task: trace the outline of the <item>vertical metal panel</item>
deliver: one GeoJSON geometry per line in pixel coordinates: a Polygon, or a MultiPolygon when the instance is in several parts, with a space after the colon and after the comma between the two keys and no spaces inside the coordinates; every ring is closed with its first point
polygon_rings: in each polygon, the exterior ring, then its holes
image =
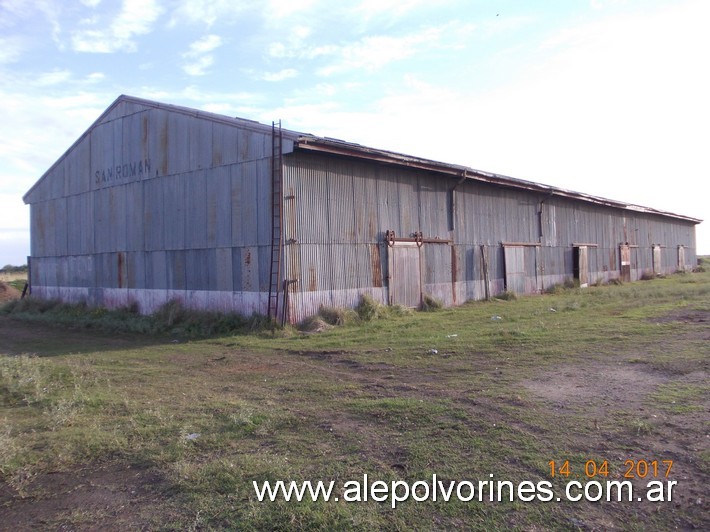
{"type": "Polygon", "coordinates": [[[206,248],[208,243],[207,202],[206,194],[207,190],[206,181],[206,174],[202,171],[197,171],[187,175],[186,180],[186,195],[187,203],[185,215],[186,224],[185,222],[186,239],[181,246],[189,249],[194,248],[206,248]]]}
{"type": "Polygon", "coordinates": [[[271,136],[266,134],[257,132],[247,129],[240,129],[239,132],[238,144],[239,162],[253,161],[271,156],[271,136]]]}
{"type": "Polygon", "coordinates": [[[70,196],[87,192],[91,189],[91,181],[93,174],[91,166],[90,153],[90,142],[88,137],[86,137],[69,152],[61,164],[64,168],[66,183],[65,194],[70,196]]]}
{"type": "Polygon", "coordinates": [[[145,250],[145,229],[142,222],[144,213],[144,184],[138,181],[125,184],[124,192],[126,197],[125,202],[125,223],[126,229],[125,234],[126,241],[124,250],[132,251],[145,250]]]}
{"type": "Polygon", "coordinates": [[[53,255],[66,255],[68,247],[68,225],[67,202],[66,198],[61,197],[61,198],[50,200],[54,208],[52,223],[52,227],[54,234],[54,242],[55,240],[53,255]]]}
{"type": "Polygon", "coordinates": [[[232,283],[234,292],[241,292],[245,290],[242,279],[243,275],[242,271],[243,269],[243,265],[242,254],[243,248],[231,248],[232,254],[231,263],[232,283]]]}
{"type": "Polygon", "coordinates": [[[238,142],[239,136],[239,129],[232,126],[228,126],[223,124],[214,123],[212,133],[212,167],[218,167],[222,165],[229,165],[237,163],[239,159],[239,146],[238,142]]]}
{"type": "Polygon", "coordinates": [[[250,162],[234,166],[232,172],[232,246],[254,246],[258,244],[257,219],[258,202],[257,162],[250,162]]]}
{"type": "Polygon", "coordinates": [[[259,290],[259,258],[258,249],[255,247],[245,247],[240,249],[241,277],[241,290],[247,292],[255,292],[259,290]]]}
{"type": "Polygon", "coordinates": [[[167,150],[168,174],[175,175],[190,171],[192,168],[190,157],[190,127],[194,122],[193,118],[177,113],[168,113],[167,118],[167,150]]]}
{"type": "Polygon", "coordinates": [[[223,291],[233,291],[232,262],[232,248],[219,248],[215,250],[216,252],[216,290],[223,291]]]}
{"type": "Polygon", "coordinates": [[[51,173],[51,177],[45,182],[48,190],[47,199],[55,199],[65,197],[66,179],[66,169],[64,165],[59,165],[53,169],[51,173]]]}
{"type": "Polygon", "coordinates": [[[147,144],[151,159],[151,166],[152,174],[156,176],[166,176],[171,171],[169,167],[169,161],[170,125],[168,121],[168,115],[165,111],[158,109],[151,109],[148,113],[148,133],[147,144]]]}
{"type": "Polygon", "coordinates": [[[255,202],[256,226],[253,230],[257,237],[257,245],[262,246],[271,245],[272,205],[271,163],[270,159],[265,158],[256,162],[256,204],[255,202]]]}
{"type": "Polygon", "coordinates": [[[685,254],[685,247],[682,245],[677,245],[677,269],[680,271],[685,271],[687,264],[685,254]]]}
{"type": "Polygon", "coordinates": [[[120,151],[116,153],[116,162],[121,165],[135,161],[141,161],[150,157],[145,145],[145,141],[147,137],[147,131],[144,131],[145,120],[147,119],[147,112],[124,116],[119,122],[122,123],[120,151]]]}
{"type": "Polygon", "coordinates": [[[418,307],[421,303],[422,283],[421,265],[422,261],[419,247],[415,244],[405,243],[397,243],[393,246],[388,247],[389,290],[390,304],[398,304],[410,307],[418,307]]]}
{"type": "Polygon", "coordinates": [[[185,275],[186,279],[185,286],[186,290],[209,290],[209,277],[208,254],[207,250],[203,249],[190,249],[185,251],[185,275]]]}
{"type": "MultiPolygon", "coordinates": [[[[101,124],[93,128],[90,133],[91,168],[100,171],[106,171],[114,169],[116,165],[114,147],[114,127],[110,124],[101,124]]],[[[92,188],[103,186],[103,182],[97,183],[92,179],[92,188]]]]}
{"type": "Polygon", "coordinates": [[[524,248],[519,246],[504,246],[505,273],[505,282],[506,290],[516,293],[525,293],[525,282],[526,274],[524,258],[524,248]]]}
{"type": "Polygon", "coordinates": [[[146,289],[146,278],[145,255],[142,251],[126,253],[126,262],[127,282],[126,287],[133,289],[146,289]]]}
{"type": "Polygon", "coordinates": [[[231,176],[229,167],[212,168],[206,176],[206,210],[207,246],[214,247],[232,246],[232,212],[231,189],[231,176]]]}
{"type": "Polygon", "coordinates": [[[368,172],[362,165],[353,165],[353,189],[354,241],[357,243],[374,243],[382,240],[380,233],[386,229],[380,225],[378,218],[376,181],[371,176],[372,171],[368,172]]]}
{"type": "Polygon", "coordinates": [[[406,236],[403,232],[399,213],[400,207],[398,199],[398,184],[395,176],[384,168],[373,170],[373,176],[376,180],[378,217],[381,231],[391,230],[400,236],[406,236]]]}
{"type": "Polygon", "coordinates": [[[189,170],[198,170],[208,168],[212,166],[213,123],[209,120],[192,118],[188,123],[189,131],[189,170]]]}
{"type": "Polygon", "coordinates": [[[109,226],[110,242],[109,251],[125,250],[127,247],[127,238],[126,217],[127,213],[126,196],[127,185],[122,185],[109,188],[109,226]]]}
{"type": "Polygon", "coordinates": [[[110,208],[109,189],[101,189],[94,192],[94,212],[95,216],[94,221],[94,249],[95,253],[104,253],[110,249],[110,208]]]}
{"type": "Polygon", "coordinates": [[[619,265],[620,277],[622,281],[629,282],[631,281],[631,271],[632,267],[631,262],[631,256],[630,249],[628,245],[623,244],[619,246],[619,252],[620,260],[619,265]]]}
{"type": "Polygon", "coordinates": [[[663,272],[662,263],[661,245],[652,245],[652,255],[653,269],[652,269],[655,274],[659,274],[663,272]]]}
{"type": "Polygon", "coordinates": [[[589,271],[588,250],[588,246],[576,246],[574,249],[574,276],[580,282],[580,287],[587,287],[589,283],[589,271]]]}
{"type": "Polygon", "coordinates": [[[258,271],[259,291],[261,294],[260,304],[264,305],[263,309],[259,311],[266,314],[267,310],[268,297],[270,278],[270,270],[271,246],[266,246],[262,245],[257,247],[258,259],[258,271]]]}
{"type": "Polygon", "coordinates": [[[326,176],[326,194],[328,219],[323,229],[327,229],[328,241],[333,244],[353,243],[355,236],[355,217],[352,179],[350,169],[342,161],[331,161],[326,176]]]}
{"type": "Polygon", "coordinates": [[[206,270],[204,273],[207,279],[206,290],[213,292],[219,290],[218,283],[217,254],[217,250],[213,248],[202,250],[204,252],[206,259],[206,270]]]}
{"type": "Polygon", "coordinates": [[[145,257],[146,281],[148,287],[152,289],[163,290],[168,288],[167,277],[167,252],[160,250],[147,253],[145,257]]]}
{"type": "Polygon", "coordinates": [[[419,205],[417,175],[411,172],[401,171],[397,173],[397,190],[401,232],[402,236],[407,236],[420,230],[419,217],[419,205]]]}
{"type": "Polygon", "coordinates": [[[297,159],[289,158],[284,161],[284,232],[285,243],[293,239],[303,243],[323,243],[328,241],[327,169],[324,161],[311,156],[301,158],[300,155],[297,159]]]}
{"type": "Polygon", "coordinates": [[[165,193],[165,188],[163,179],[154,179],[143,182],[144,206],[143,225],[145,236],[145,247],[146,251],[160,250],[165,249],[164,209],[165,193]]]}
{"type": "Polygon", "coordinates": [[[167,251],[166,257],[167,275],[167,288],[171,290],[186,290],[186,250],[173,250],[171,251],[167,251]]]}
{"type": "Polygon", "coordinates": [[[166,250],[185,249],[186,220],[188,216],[187,205],[187,178],[184,174],[161,179],[161,184],[164,190],[163,212],[164,222],[164,231],[165,237],[164,244],[166,250]]]}
{"type": "Polygon", "coordinates": [[[418,208],[420,220],[420,230],[426,236],[444,238],[448,237],[448,216],[449,204],[448,200],[449,188],[454,185],[453,181],[448,179],[443,179],[437,176],[425,175],[419,176],[419,203],[418,208]]]}
{"type": "MultiPolygon", "coordinates": [[[[290,253],[297,254],[300,267],[300,271],[291,273],[292,279],[296,279],[298,282],[295,287],[296,291],[307,292],[314,292],[327,291],[332,289],[332,268],[328,268],[329,258],[329,249],[325,246],[314,244],[295,244],[290,247],[290,253]],[[294,277],[293,273],[298,273],[294,277]]],[[[326,304],[330,304],[329,300],[326,304]]]]}

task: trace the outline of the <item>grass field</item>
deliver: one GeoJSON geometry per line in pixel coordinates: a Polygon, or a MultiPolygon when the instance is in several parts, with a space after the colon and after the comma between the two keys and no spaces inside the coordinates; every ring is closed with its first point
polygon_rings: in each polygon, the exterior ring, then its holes
{"type": "Polygon", "coordinates": [[[549,295],[471,303],[457,309],[398,314],[306,334],[291,329],[189,339],[184,327],[151,334],[122,333],[116,321],[70,320],[30,312],[30,305],[0,316],[0,400],[0,522],[10,529],[156,528],[161,529],[410,529],[629,530],[710,529],[707,495],[710,465],[709,408],[710,273],[693,273],[624,285],[561,290],[549,295]],[[560,501],[406,501],[392,509],[390,502],[344,502],[344,483],[363,479],[363,473],[372,481],[430,481],[434,473],[442,481],[550,481],[560,501]],[[573,502],[565,500],[564,484],[572,479],[586,482],[584,468],[608,463],[608,476],[598,473],[591,481],[623,480],[630,467],[635,498],[633,502],[573,502]],[[340,501],[257,502],[252,481],[335,480],[340,501]],[[648,480],[677,481],[670,502],[636,501],[648,480]],[[656,473],[639,467],[641,461],[660,464],[656,473]],[[556,461],[556,475],[552,479],[549,461],[556,461]],[[570,476],[559,469],[569,460],[570,476]],[[667,461],[673,460],[672,470],[666,479],[667,461]]]}

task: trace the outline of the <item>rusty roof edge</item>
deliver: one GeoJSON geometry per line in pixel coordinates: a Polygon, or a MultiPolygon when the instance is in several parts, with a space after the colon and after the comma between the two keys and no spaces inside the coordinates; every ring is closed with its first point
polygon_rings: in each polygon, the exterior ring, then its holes
{"type": "Polygon", "coordinates": [[[610,207],[673,218],[698,224],[703,220],[658,209],[628,203],[525,180],[485,171],[477,170],[469,167],[442,162],[364,146],[354,143],[350,143],[337,139],[324,138],[311,135],[303,135],[297,141],[295,148],[304,150],[325,152],[333,154],[346,155],[384,163],[444,173],[505,187],[528,190],[610,207]]]}

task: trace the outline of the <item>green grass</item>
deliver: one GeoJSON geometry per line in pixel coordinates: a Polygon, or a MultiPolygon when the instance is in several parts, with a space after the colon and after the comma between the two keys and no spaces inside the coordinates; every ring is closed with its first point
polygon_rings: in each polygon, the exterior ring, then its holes
{"type": "MultiPolygon", "coordinates": [[[[679,506],[648,507],[613,504],[405,502],[394,511],[387,503],[257,502],[252,489],[252,481],[362,479],[418,481],[436,476],[451,480],[547,480],[550,460],[569,460],[575,472],[583,471],[586,460],[609,461],[616,476],[627,458],[664,459],[667,442],[705,439],[708,401],[706,327],[682,317],[709,310],[710,274],[698,273],[617,286],[565,287],[543,296],[469,303],[459,308],[415,313],[381,307],[366,300],[355,313],[324,307],[319,318],[330,325],[317,334],[270,327],[261,320],[188,313],[178,307],[165,307],[157,316],[143,317],[130,308],[112,312],[29,300],[6,307],[0,318],[3,352],[0,363],[0,479],[17,498],[13,504],[31,500],[34,509],[46,502],[45,526],[98,528],[123,523],[137,528],[322,529],[520,529],[631,528],[704,527],[708,520],[701,508],[680,498],[679,506]],[[57,515],[51,487],[43,484],[57,471],[65,478],[109,466],[142,468],[158,475],[149,507],[82,507],[57,515]]],[[[682,489],[703,488],[710,478],[693,464],[708,464],[707,446],[682,443],[671,457],[683,473],[682,489]]]]}

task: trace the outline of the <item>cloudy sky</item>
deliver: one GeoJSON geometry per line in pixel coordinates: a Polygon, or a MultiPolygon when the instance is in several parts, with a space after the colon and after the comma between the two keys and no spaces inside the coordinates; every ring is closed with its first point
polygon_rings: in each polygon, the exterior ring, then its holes
{"type": "MultiPolygon", "coordinates": [[[[710,1],[695,0],[242,0],[0,0],[0,264],[22,264],[29,251],[29,211],[20,198],[120,93],[267,122],[279,118],[287,128],[462,165],[706,219],[710,218],[708,195],[710,172],[710,70],[708,66],[710,1]]],[[[698,251],[710,254],[710,220],[698,227],[698,251]]]]}

